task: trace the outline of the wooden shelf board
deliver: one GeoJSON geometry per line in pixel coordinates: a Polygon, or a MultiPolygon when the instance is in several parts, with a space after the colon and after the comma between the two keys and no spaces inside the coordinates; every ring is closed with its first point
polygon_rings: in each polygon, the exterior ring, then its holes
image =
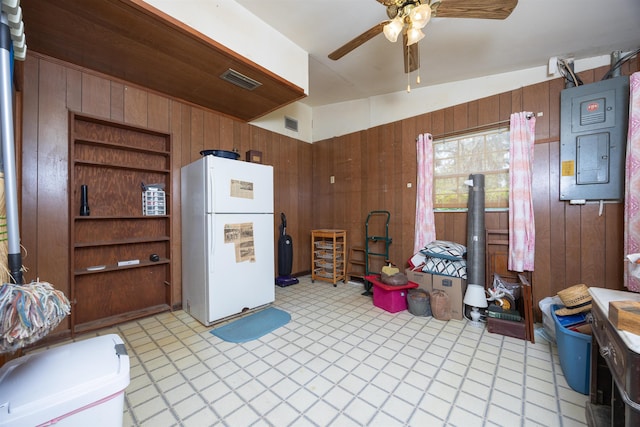
{"type": "Polygon", "coordinates": [[[116,264],[106,265],[104,269],[96,270],[91,270],[83,269],[74,271],[74,275],[78,276],[82,275],[93,274],[116,271],[135,268],[142,268],[160,265],[168,264],[171,260],[165,258],[160,260],[156,262],[148,261],[143,261],[141,260],[139,264],[120,266],[116,264]]]}
{"type": "Polygon", "coordinates": [[[143,166],[131,166],[114,164],[108,163],[96,162],[80,160],[73,161],[74,165],[96,167],[115,169],[136,171],[145,172],[152,172],[165,174],[169,174],[170,171],[167,169],[158,168],[156,169],[143,166]]]}
{"type": "Polygon", "coordinates": [[[74,329],[74,333],[81,333],[99,329],[111,326],[132,320],[153,315],[156,314],[167,311],[171,311],[171,307],[167,304],[163,304],[154,306],[108,317],[97,320],[76,325],[74,329]]]}
{"type": "Polygon", "coordinates": [[[75,248],[85,248],[105,246],[112,246],[123,245],[138,244],[147,243],[162,242],[166,242],[171,239],[167,236],[162,236],[158,237],[153,237],[135,238],[118,240],[108,241],[97,241],[86,243],[76,243],[72,246],[75,248]]]}
{"type": "Polygon", "coordinates": [[[104,215],[98,216],[94,215],[88,216],[80,216],[78,215],[74,217],[74,220],[84,221],[101,220],[138,220],[161,219],[166,219],[170,217],[170,215],[138,215],[134,216],[104,215]]]}
{"type": "Polygon", "coordinates": [[[162,156],[169,157],[170,152],[166,150],[159,150],[116,143],[107,142],[98,140],[94,140],[86,138],[77,138],[75,141],[76,144],[81,144],[90,145],[98,147],[112,148],[113,149],[134,152],[145,153],[162,156]]]}

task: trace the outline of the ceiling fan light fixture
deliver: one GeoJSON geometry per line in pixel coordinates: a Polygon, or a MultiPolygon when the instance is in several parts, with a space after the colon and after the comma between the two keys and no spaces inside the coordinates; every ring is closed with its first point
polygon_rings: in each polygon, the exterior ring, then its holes
{"type": "Polygon", "coordinates": [[[404,24],[401,18],[397,17],[383,27],[383,32],[386,38],[391,42],[395,42],[403,30],[404,24]]]}
{"type": "Polygon", "coordinates": [[[425,35],[421,30],[420,28],[416,28],[412,27],[407,30],[407,46],[409,46],[416,43],[422,39],[425,35]]]}
{"type": "Polygon", "coordinates": [[[411,9],[409,16],[411,23],[412,27],[421,29],[426,26],[429,21],[431,17],[431,7],[427,4],[422,4],[418,6],[411,9]]]}

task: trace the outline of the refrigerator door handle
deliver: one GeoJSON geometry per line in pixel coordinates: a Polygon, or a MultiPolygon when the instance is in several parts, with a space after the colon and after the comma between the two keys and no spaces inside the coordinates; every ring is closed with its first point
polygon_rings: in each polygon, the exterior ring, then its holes
{"type": "MultiPolygon", "coordinates": [[[[208,232],[206,237],[207,241],[207,248],[209,252],[207,259],[212,260],[215,253],[215,247],[216,243],[215,234],[216,232],[215,227],[214,214],[208,212],[207,217],[207,224],[206,229],[208,232]]],[[[207,270],[210,274],[213,267],[213,263],[209,261],[209,265],[207,270]]]]}
{"type": "Polygon", "coordinates": [[[209,164],[209,162],[205,162],[206,175],[205,194],[204,193],[205,201],[205,205],[206,213],[213,213],[215,203],[214,199],[215,193],[214,195],[215,184],[214,169],[209,164]]]}

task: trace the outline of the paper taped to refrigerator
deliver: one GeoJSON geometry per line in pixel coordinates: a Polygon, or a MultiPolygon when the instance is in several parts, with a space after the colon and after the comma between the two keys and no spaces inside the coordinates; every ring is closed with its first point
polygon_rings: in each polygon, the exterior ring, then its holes
{"type": "Polygon", "coordinates": [[[236,197],[248,199],[254,199],[254,186],[253,182],[237,180],[231,179],[231,188],[230,193],[231,197],[236,197]]]}
{"type": "Polygon", "coordinates": [[[253,223],[243,223],[239,224],[225,224],[224,228],[224,239],[225,243],[233,243],[234,245],[236,263],[248,261],[251,262],[255,262],[255,251],[253,227],[253,223]]]}

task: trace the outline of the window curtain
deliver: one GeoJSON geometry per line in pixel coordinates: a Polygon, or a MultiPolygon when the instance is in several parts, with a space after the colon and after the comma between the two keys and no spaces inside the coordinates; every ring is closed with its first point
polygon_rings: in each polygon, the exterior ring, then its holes
{"type": "MultiPolygon", "coordinates": [[[[624,217],[624,255],[640,253],[640,72],[636,72],[630,76],[630,100],[628,134],[626,157],[625,194],[624,217]]],[[[624,284],[631,291],[640,292],[640,279],[630,274],[629,269],[624,268],[624,284]]]]}
{"type": "Polygon", "coordinates": [[[534,270],[535,240],[535,229],[532,193],[532,175],[535,135],[535,116],[530,113],[521,112],[512,114],[510,118],[510,149],[509,172],[509,251],[508,266],[509,270],[520,272],[534,270]]]}
{"type": "Polygon", "coordinates": [[[415,231],[414,242],[414,253],[416,253],[425,247],[425,245],[435,240],[435,225],[433,207],[433,156],[432,135],[428,133],[418,135],[417,142],[417,181],[415,231]]]}

